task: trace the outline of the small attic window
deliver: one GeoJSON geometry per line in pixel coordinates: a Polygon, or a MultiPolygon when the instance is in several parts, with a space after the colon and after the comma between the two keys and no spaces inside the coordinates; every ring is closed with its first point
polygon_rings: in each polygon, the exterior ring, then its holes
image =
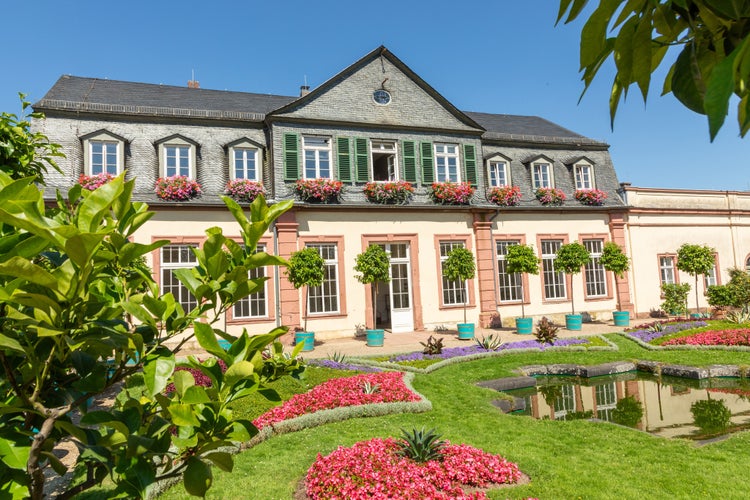
{"type": "Polygon", "coordinates": [[[589,163],[585,161],[579,161],[573,165],[573,171],[576,188],[578,190],[589,190],[595,187],[594,183],[593,166],[589,163]]]}

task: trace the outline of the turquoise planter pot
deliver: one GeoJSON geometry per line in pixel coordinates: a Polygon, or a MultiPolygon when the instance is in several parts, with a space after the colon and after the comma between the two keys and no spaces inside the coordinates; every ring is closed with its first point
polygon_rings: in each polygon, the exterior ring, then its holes
{"type": "Polygon", "coordinates": [[[303,342],[304,344],[301,350],[304,352],[313,351],[314,349],[314,332],[295,332],[295,344],[298,345],[303,342]]]}
{"type": "Polygon", "coordinates": [[[582,314],[571,314],[565,316],[566,324],[566,329],[570,330],[579,331],[582,329],[582,314]]]}
{"type": "Polygon", "coordinates": [[[367,329],[366,332],[366,338],[367,346],[372,347],[379,347],[383,346],[384,342],[384,329],[367,329]]]}
{"type": "Polygon", "coordinates": [[[474,338],[474,334],[475,326],[473,323],[457,323],[458,337],[459,340],[470,340],[474,338]]]}
{"type": "Polygon", "coordinates": [[[629,326],[629,311],[614,311],[613,316],[614,326],[622,326],[626,327],[629,326]]]}
{"type": "Polygon", "coordinates": [[[524,317],[520,318],[516,318],[515,323],[516,321],[517,334],[532,334],[533,326],[533,318],[529,317],[524,317]]]}

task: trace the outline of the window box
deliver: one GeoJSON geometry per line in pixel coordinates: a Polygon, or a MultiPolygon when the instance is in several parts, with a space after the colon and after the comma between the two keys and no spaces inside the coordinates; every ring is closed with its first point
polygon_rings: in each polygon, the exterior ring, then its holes
{"type": "Polygon", "coordinates": [[[261,194],[265,195],[265,191],[263,185],[258,182],[245,179],[234,179],[236,180],[229,181],[225,189],[224,193],[228,195],[238,202],[244,202],[251,203],[261,194]]]}
{"type": "Polygon", "coordinates": [[[575,197],[580,203],[584,205],[595,206],[601,206],[607,198],[607,193],[603,191],[596,189],[585,189],[581,190],[575,190],[575,197]]]}
{"type": "Polygon", "coordinates": [[[429,195],[433,202],[440,204],[452,205],[469,204],[475,190],[469,183],[437,182],[432,184],[429,195]]]}
{"type": "Polygon", "coordinates": [[[540,188],[535,191],[535,197],[539,200],[542,205],[546,205],[557,206],[562,205],[565,200],[566,200],[566,196],[562,190],[555,188],[540,188]]]}
{"type": "Polygon", "coordinates": [[[326,178],[319,178],[315,179],[301,179],[296,181],[295,188],[296,193],[302,201],[322,202],[325,203],[338,200],[343,187],[342,182],[326,178]]]}
{"type": "Polygon", "coordinates": [[[519,186],[505,186],[501,187],[495,187],[490,190],[488,196],[488,200],[493,203],[500,206],[515,206],[519,204],[522,196],[521,191],[519,186]]]}
{"type": "Polygon", "coordinates": [[[363,191],[368,201],[375,203],[388,204],[407,204],[415,190],[411,183],[404,181],[396,182],[370,182],[365,185],[363,191]]]}
{"type": "Polygon", "coordinates": [[[185,201],[197,197],[202,193],[200,184],[196,181],[186,176],[177,175],[169,177],[159,178],[156,183],[155,192],[160,199],[172,201],[185,201]]]}
{"type": "Polygon", "coordinates": [[[92,191],[111,181],[115,177],[111,174],[107,173],[101,173],[94,175],[87,175],[83,174],[79,176],[78,182],[82,187],[82,188],[87,190],[92,191]]]}

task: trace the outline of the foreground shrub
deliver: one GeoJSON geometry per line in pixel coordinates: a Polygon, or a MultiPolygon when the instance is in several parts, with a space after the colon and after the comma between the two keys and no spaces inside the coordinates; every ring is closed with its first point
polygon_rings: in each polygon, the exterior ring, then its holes
{"type": "Polygon", "coordinates": [[[462,490],[462,486],[485,488],[497,484],[512,484],[520,480],[521,474],[516,464],[510,462],[497,455],[493,455],[466,445],[452,445],[447,441],[442,450],[442,460],[433,460],[423,463],[418,463],[398,455],[399,443],[392,438],[377,438],[357,443],[349,448],[341,447],[325,457],[319,455],[308,471],[305,482],[307,495],[312,499],[327,499],[338,498],[350,500],[404,498],[404,492],[408,491],[408,499],[487,499],[486,494],[482,491],[467,493],[462,490]]]}

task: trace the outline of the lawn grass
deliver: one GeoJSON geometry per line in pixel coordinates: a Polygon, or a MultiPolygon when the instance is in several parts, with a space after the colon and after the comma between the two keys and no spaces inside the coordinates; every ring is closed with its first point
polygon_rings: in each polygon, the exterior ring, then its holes
{"type": "MultiPolygon", "coordinates": [[[[274,437],[237,456],[234,472],[230,474],[215,470],[215,483],[207,498],[290,499],[298,483],[318,453],[327,454],[336,448],[374,437],[399,436],[402,428],[435,428],[452,442],[469,444],[514,461],[532,479],[529,485],[490,491],[489,496],[496,499],[536,497],[546,499],[584,498],[589,499],[631,498],[648,499],[681,498],[746,498],[750,485],[745,466],[750,458],[750,433],[744,432],[717,443],[699,447],[686,440],[669,440],[609,424],[584,421],[540,421],[527,417],[504,415],[490,404],[498,393],[475,385],[477,381],[515,375],[514,369],[524,365],[558,363],[594,364],[622,360],[650,360],[699,366],[721,363],[745,365],[750,362],[747,353],[723,351],[650,351],[619,335],[608,335],[609,339],[619,346],[620,351],[519,353],[451,365],[429,374],[416,374],[413,387],[433,402],[433,411],[421,414],[403,414],[349,420],[274,437]]],[[[179,484],[167,493],[165,498],[188,498],[179,484]]],[[[325,377],[332,373],[319,373],[314,377],[325,377]]]]}

